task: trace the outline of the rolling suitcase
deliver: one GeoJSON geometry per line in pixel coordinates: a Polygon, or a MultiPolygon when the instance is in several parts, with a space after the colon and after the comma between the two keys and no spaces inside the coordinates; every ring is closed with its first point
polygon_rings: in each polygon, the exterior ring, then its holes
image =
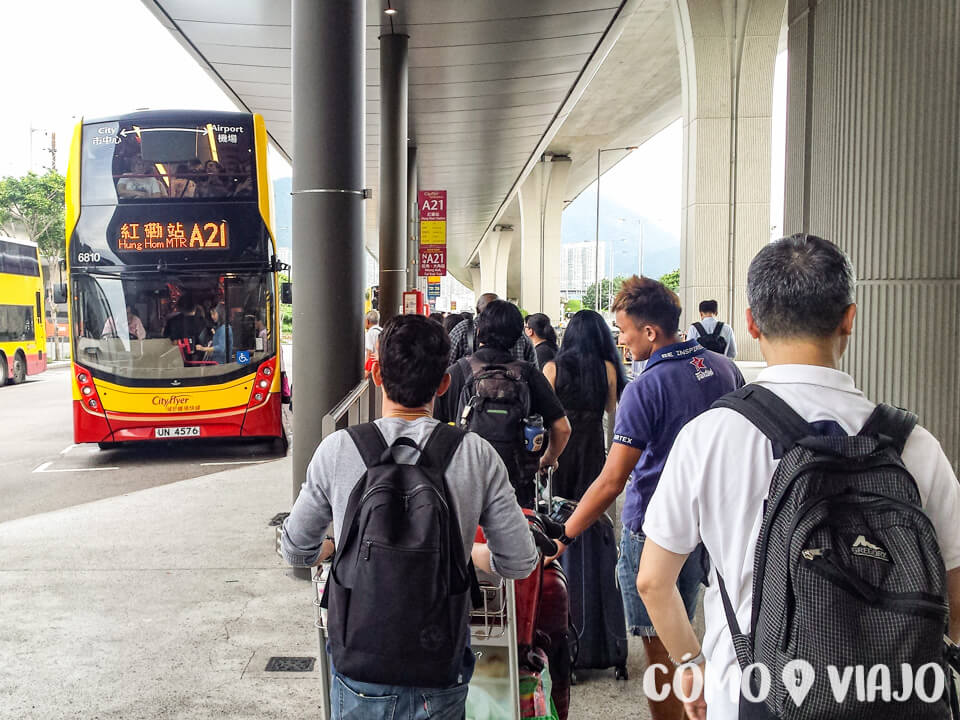
{"type": "Polygon", "coordinates": [[[569,612],[567,582],[562,568],[556,560],[543,569],[541,592],[537,619],[536,630],[548,639],[544,648],[548,659],[552,684],[552,698],[558,713],[559,720],[565,720],[568,716],[572,670],[571,637],[572,630],[569,625],[569,612]]]}
{"type": "Polygon", "coordinates": [[[568,594],[571,619],[579,644],[574,661],[574,668],[593,669],[616,668],[616,678],[627,680],[627,641],[625,616],[616,571],[618,552],[611,518],[605,513],[571,545],[560,559],[567,577],[568,594]]]}

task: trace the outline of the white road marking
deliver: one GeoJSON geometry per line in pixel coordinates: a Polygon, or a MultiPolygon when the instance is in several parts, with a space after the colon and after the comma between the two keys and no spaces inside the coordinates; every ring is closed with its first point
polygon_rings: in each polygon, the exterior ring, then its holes
{"type": "Polygon", "coordinates": [[[200,463],[200,466],[211,466],[232,465],[255,464],[266,462],[265,460],[253,460],[249,461],[231,461],[209,462],[200,463]]]}
{"type": "Polygon", "coordinates": [[[46,473],[69,472],[80,472],[103,471],[115,471],[121,469],[118,467],[104,467],[82,468],[49,468],[54,463],[50,462],[47,462],[38,467],[33,470],[33,473],[46,473]]]}
{"type": "Polygon", "coordinates": [[[72,444],[64,449],[59,454],[64,455],[68,453],[72,450],[80,446],[76,444],[72,444]]]}

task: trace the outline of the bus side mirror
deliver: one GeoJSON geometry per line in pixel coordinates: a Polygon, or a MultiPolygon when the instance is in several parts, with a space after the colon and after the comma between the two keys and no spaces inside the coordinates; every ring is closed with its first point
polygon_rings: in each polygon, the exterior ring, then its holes
{"type": "Polygon", "coordinates": [[[65,283],[59,283],[54,286],[53,298],[54,304],[63,304],[67,302],[67,287],[65,283]]]}
{"type": "Polygon", "coordinates": [[[283,282],[280,286],[280,297],[281,303],[286,304],[292,304],[292,283],[288,282],[283,282]]]}

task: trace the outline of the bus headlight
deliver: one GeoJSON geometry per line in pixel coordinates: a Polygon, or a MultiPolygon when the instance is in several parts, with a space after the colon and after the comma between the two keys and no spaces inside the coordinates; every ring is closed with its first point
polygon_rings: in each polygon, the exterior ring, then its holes
{"type": "Polygon", "coordinates": [[[97,409],[98,405],[97,401],[95,399],[91,398],[87,401],[88,408],[93,409],[97,409]]]}
{"type": "Polygon", "coordinates": [[[265,376],[269,376],[272,375],[272,368],[269,366],[264,366],[266,367],[262,368],[262,372],[265,376]]]}
{"type": "Polygon", "coordinates": [[[81,388],[81,393],[82,391],[83,395],[87,396],[91,395],[93,391],[91,387],[89,385],[85,385],[81,388]]]}
{"type": "Polygon", "coordinates": [[[84,373],[80,373],[77,375],[77,379],[80,384],[84,384],[88,382],[89,381],[89,377],[84,373]]]}
{"type": "Polygon", "coordinates": [[[265,389],[269,387],[269,382],[266,380],[260,380],[258,384],[260,388],[261,388],[265,389]]]}
{"type": "Polygon", "coordinates": [[[257,392],[254,396],[254,400],[258,402],[262,401],[264,397],[262,393],[257,392]]]}

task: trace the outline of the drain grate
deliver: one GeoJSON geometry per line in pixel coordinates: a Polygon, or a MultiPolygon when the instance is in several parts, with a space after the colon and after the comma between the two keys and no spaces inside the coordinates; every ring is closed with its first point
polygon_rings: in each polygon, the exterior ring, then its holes
{"type": "Polygon", "coordinates": [[[316,657],[284,657],[274,656],[269,659],[264,670],[270,672],[312,672],[316,661],[316,657]]]}

